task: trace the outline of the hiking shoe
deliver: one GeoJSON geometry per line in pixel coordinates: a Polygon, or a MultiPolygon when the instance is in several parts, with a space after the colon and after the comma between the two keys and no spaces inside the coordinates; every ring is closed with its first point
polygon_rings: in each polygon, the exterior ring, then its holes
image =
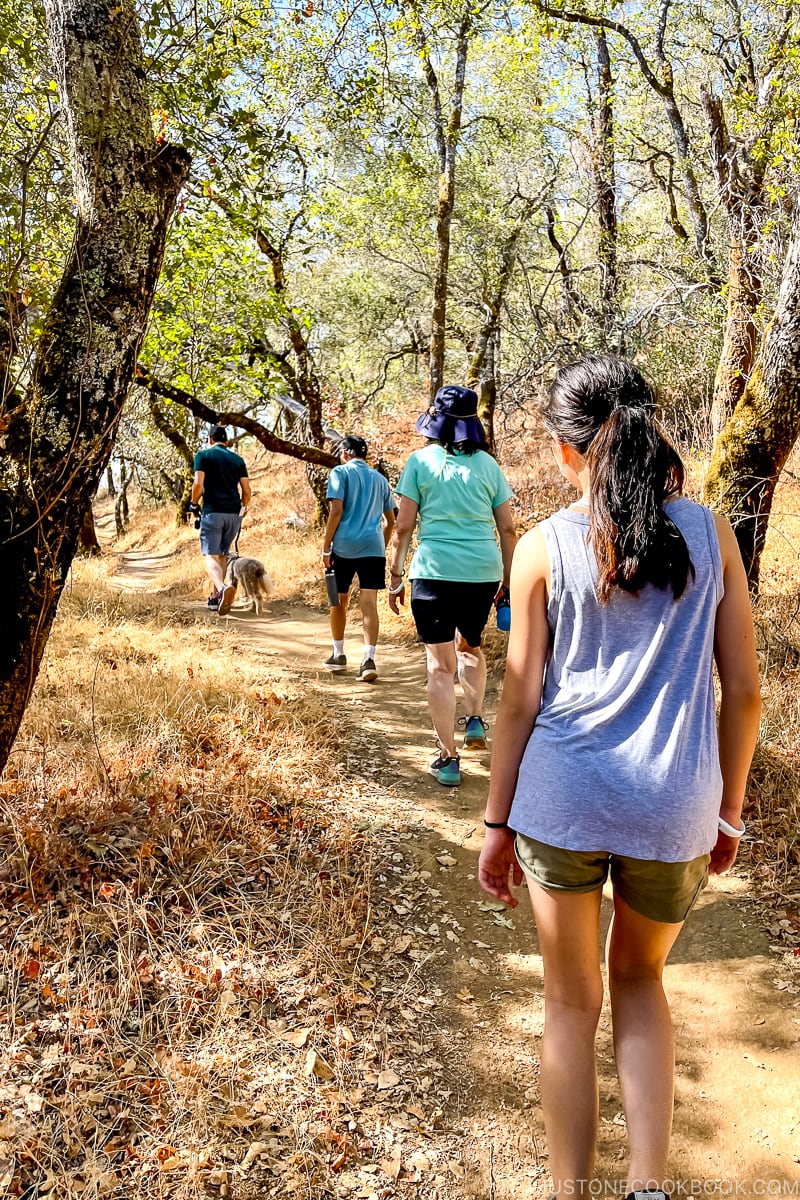
{"type": "Polygon", "coordinates": [[[458,786],[461,782],[460,764],[458,756],[449,756],[439,755],[430,765],[431,772],[442,786],[458,786]]]}
{"type": "Polygon", "coordinates": [[[214,592],[207,598],[207,607],[210,609],[217,609],[219,606],[221,597],[221,593],[214,592]]]}
{"type": "Polygon", "coordinates": [[[337,656],[332,652],[323,662],[322,666],[336,673],[346,672],[347,660],[344,654],[337,656]]]}
{"type": "Polygon", "coordinates": [[[358,682],[374,682],[377,678],[377,671],[375,663],[373,659],[367,658],[362,663],[356,678],[358,682]]]}
{"type": "Polygon", "coordinates": [[[224,586],[219,600],[218,611],[219,615],[226,615],[231,609],[236,593],[236,584],[229,584],[224,586]]]}
{"type": "Polygon", "coordinates": [[[478,715],[460,718],[458,724],[464,726],[463,749],[479,749],[483,750],[487,748],[486,731],[489,725],[478,715]]]}

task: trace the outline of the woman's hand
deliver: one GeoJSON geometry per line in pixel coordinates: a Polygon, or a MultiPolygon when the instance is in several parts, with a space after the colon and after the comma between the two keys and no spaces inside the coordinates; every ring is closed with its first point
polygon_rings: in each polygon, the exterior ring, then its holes
{"type": "Polygon", "coordinates": [[[713,875],[724,873],[733,865],[739,849],[740,839],[731,837],[719,830],[716,843],[711,852],[709,867],[709,873],[713,875]]]}
{"type": "Polygon", "coordinates": [[[520,901],[510,892],[509,871],[514,885],[519,887],[523,882],[524,877],[514,851],[514,831],[507,828],[501,829],[493,829],[487,828],[479,860],[478,871],[479,882],[484,891],[498,899],[511,908],[516,907],[520,901]]]}
{"type": "Polygon", "coordinates": [[[493,604],[496,608],[501,599],[509,597],[509,588],[505,583],[501,583],[493,599],[493,604]]]}
{"type": "Polygon", "coordinates": [[[389,606],[392,612],[399,615],[399,605],[405,604],[405,584],[401,579],[401,584],[398,591],[393,591],[390,586],[388,590],[388,600],[389,606]]]}

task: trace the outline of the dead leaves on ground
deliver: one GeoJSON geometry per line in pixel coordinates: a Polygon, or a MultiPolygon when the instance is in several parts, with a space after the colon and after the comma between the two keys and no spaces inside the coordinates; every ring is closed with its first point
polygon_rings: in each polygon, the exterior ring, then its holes
{"type": "MultiPolygon", "coordinates": [[[[241,834],[224,845],[209,838],[209,827],[194,816],[190,834],[178,798],[169,818],[181,831],[181,857],[169,856],[135,828],[134,814],[115,815],[93,837],[106,851],[39,904],[7,891],[5,950],[0,971],[0,1017],[15,1033],[4,1049],[0,1095],[0,1168],[8,1195],[122,1197],[194,1195],[201,1184],[235,1196],[238,1180],[258,1180],[259,1197],[334,1196],[384,1200],[409,1187],[420,1197],[446,1196],[460,1168],[459,1136],[443,1126],[443,1107],[448,1100],[446,1052],[437,1043],[434,1020],[442,994],[428,979],[427,965],[460,941],[462,927],[445,909],[430,873],[411,866],[402,835],[360,835],[316,809],[268,812],[269,838],[256,850],[241,834]],[[150,845],[143,876],[141,856],[123,857],[120,845],[150,845]]],[[[264,822],[268,805],[257,801],[264,822]]]]}

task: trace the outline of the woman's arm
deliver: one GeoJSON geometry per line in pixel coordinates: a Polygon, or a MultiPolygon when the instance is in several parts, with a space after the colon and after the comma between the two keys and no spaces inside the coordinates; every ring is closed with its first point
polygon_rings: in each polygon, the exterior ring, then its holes
{"type": "MultiPolygon", "coordinates": [[[[739,829],[747,779],[758,734],[761,702],[752,613],[746,576],[733,530],[725,519],[715,516],[723,566],[724,596],[718,607],[715,628],[714,654],[721,686],[721,698],[719,718],[719,753],[723,787],[720,816],[731,825],[739,829]]],[[[740,841],[720,832],[711,856],[710,873],[721,873],[733,865],[740,841]]]]}
{"type": "MultiPolygon", "coordinates": [[[[540,707],[544,671],[550,638],[547,616],[547,596],[549,585],[549,563],[544,535],[535,528],[519,541],[511,572],[511,603],[512,619],[504,684],[494,729],[490,784],[485,819],[489,823],[504,825],[509,816],[520,764],[540,707]]],[[[479,881],[484,890],[514,908],[518,902],[509,891],[509,870],[517,886],[523,881],[513,850],[513,832],[506,828],[487,828],[479,863],[479,881]]]]}
{"type": "Polygon", "coordinates": [[[517,542],[517,534],[510,501],[505,501],[493,509],[493,516],[499,537],[503,564],[503,573],[502,586],[509,587],[511,567],[514,550],[517,542]]]}
{"type": "Polygon", "coordinates": [[[402,584],[405,560],[407,555],[418,513],[418,503],[402,495],[388,552],[390,576],[388,600],[390,608],[395,613],[399,612],[398,603],[404,603],[406,590],[402,586],[399,591],[393,594],[391,589],[402,584]]]}

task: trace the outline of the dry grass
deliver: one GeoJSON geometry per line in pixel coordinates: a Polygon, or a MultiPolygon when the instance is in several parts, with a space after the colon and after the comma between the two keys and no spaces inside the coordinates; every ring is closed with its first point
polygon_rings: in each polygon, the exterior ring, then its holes
{"type": "MultiPolygon", "coordinates": [[[[414,877],[389,834],[366,836],[346,814],[365,810],[338,764],[348,729],[313,692],[220,646],[215,627],[180,620],[159,598],[117,593],[103,581],[103,564],[78,566],[63,600],[34,697],[0,789],[0,892],[5,932],[0,953],[3,1082],[0,1086],[0,1178],[9,1195],[162,1197],[237,1193],[249,1185],[261,1196],[349,1194],[397,1135],[384,1131],[385,1114],[395,1103],[436,1112],[412,1073],[401,1095],[377,1108],[371,1101],[380,1072],[403,1061],[402,1050],[392,1053],[386,1025],[420,1031],[420,1014],[430,1005],[408,945],[387,956],[387,939],[403,933],[387,893],[386,876],[414,877]]],[[[183,554],[185,538],[151,524],[151,530],[183,554]]],[[[301,586],[303,553],[296,554],[297,578],[281,570],[291,589],[301,586]]]]}

